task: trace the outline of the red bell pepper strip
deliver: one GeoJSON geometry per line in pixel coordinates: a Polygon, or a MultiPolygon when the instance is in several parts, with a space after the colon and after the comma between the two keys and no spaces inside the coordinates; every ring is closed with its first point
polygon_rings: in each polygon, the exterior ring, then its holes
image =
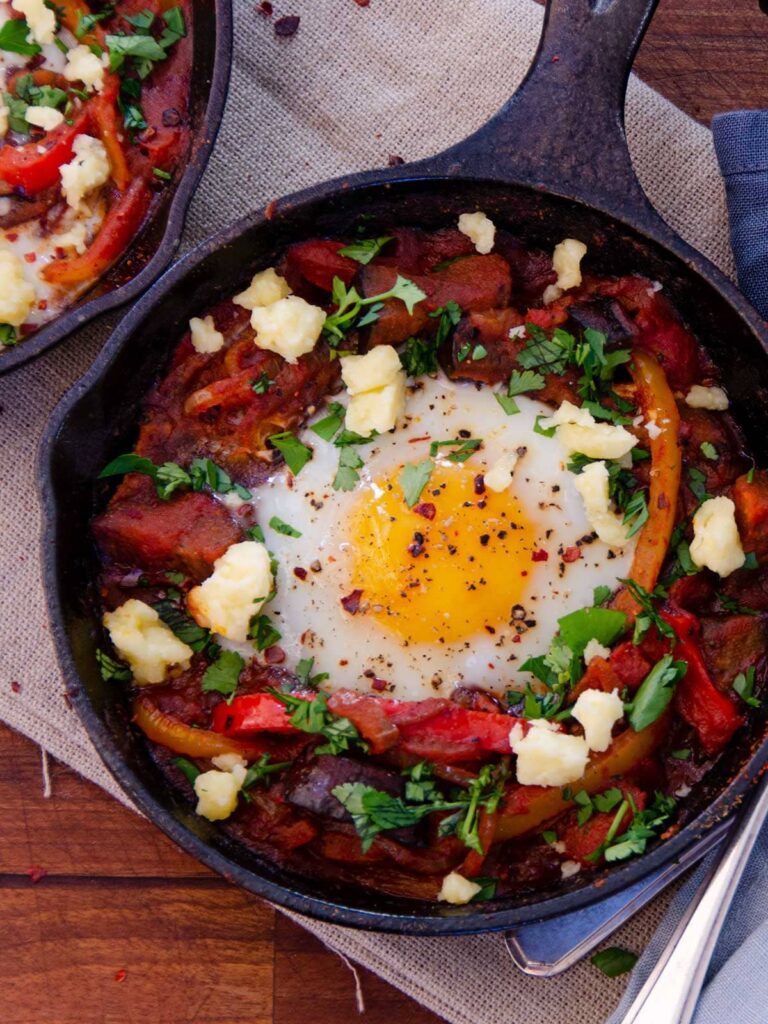
{"type": "Polygon", "coordinates": [[[143,179],[137,178],[108,211],[96,238],[86,252],[81,255],[52,262],[46,265],[40,273],[49,282],[62,285],[74,285],[96,280],[114,263],[133,241],[140,227],[151,199],[149,188],[143,179]]]}
{"type": "Polygon", "coordinates": [[[360,268],[359,262],[338,253],[345,247],[345,243],[328,240],[312,240],[291,245],[286,253],[288,265],[293,271],[315,286],[328,291],[332,289],[334,277],[338,277],[349,287],[360,268]]]}
{"type": "Polygon", "coordinates": [[[86,107],[72,126],[64,124],[48,133],[42,154],[39,142],[32,142],[18,146],[4,145],[0,150],[0,181],[15,187],[21,187],[28,196],[36,194],[60,182],[60,167],[72,160],[74,139],[88,129],[90,122],[90,112],[86,107]]]}
{"type": "Polygon", "coordinates": [[[176,753],[192,757],[209,758],[228,753],[235,753],[249,759],[259,756],[263,751],[262,745],[241,741],[225,736],[216,731],[194,728],[161,710],[147,696],[139,696],[133,704],[133,720],[149,739],[166,747],[176,753]]]}
{"type": "MultiPolygon", "coordinates": [[[[331,712],[354,722],[363,737],[370,742],[375,754],[396,746],[406,753],[436,761],[450,762],[475,759],[487,752],[511,754],[509,738],[512,727],[517,723],[527,730],[528,723],[506,714],[469,710],[447,701],[400,701],[370,696],[361,696],[342,693],[329,698],[328,708],[331,712]]],[[[285,709],[278,699],[267,693],[257,693],[236,698],[231,705],[221,704],[214,711],[212,729],[231,737],[244,738],[263,732],[295,733],[285,709]]]]}
{"type": "Polygon", "coordinates": [[[744,719],[737,711],[732,701],[714,685],[710,677],[697,641],[701,628],[698,619],[691,613],[677,608],[660,612],[662,617],[674,630],[678,640],[672,651],[675,658],[687,663],[689,669],[678,684],[675,696],[676,707],[680,714],[695,730],[704,751],[711,756],[718,753],[727,743],[738,728],[744,724],[744,719]]]}

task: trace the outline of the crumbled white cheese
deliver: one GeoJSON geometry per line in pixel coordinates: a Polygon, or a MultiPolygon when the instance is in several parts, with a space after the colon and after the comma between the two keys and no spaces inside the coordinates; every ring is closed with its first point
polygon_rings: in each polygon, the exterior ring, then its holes
{"type": "Polygon", "coordinates": [[[487,255],[493,249],[495,237],[495,225],[483,212],[477,211],[473,213],[464,213],[460,215],[457,228],[473,242],[478,253],[487,255]]]}
{"type": "Polygon", "coordinates": [[[406,402],[405,373],[398,380],[381,388],[351,396],[346,412],[345,423],[348,429],[362,436],[369,436],[372,432],[383,433],[393,429],[405,412],[406,402]]]}
{"type": "Polygon", "coordinates": [[[602,541],[612,547],[621,548],[627,543],[628,526],[622,523],[622,518],[614,509],[609,497],[609,474],[605,461],[596,461],[586,466],[583,471],[574,477],[574,485],[584,504],[586,515],[591,527],[602,541]]]}
{"type": "Polygon", "coordinates": [[[591,638],[586,645],[583,653],[585,664],[589,664],[596,657],[608,658],[610,654],[610,649],[601,644],[596,638],[591,638]]]}
{"type": "Polygon", "coordinates": [[[71,162],[60,167],[62,190],[69,206],[78,210],[83,208],[83,200],[86,195],[107,182],[110,174],[110,168],[106,150],[102,142],[88,135],[82,134],[76,137],[73,144],[73,158],[71,162]]]}
{"type": "Polygon", "coordinates": [[[524,324],[511,328],[508,333],[508,337],[513,340],[515,339],[522,338],[526,336],[526,328],[524,324]]]}
{"type": "Polygon", "coordinates": [[[363,355],[353,355],[342,357],[340,361],[342,380],[351,396],[380,388],[397,380],[403,371],[397,351],[393,346],[381,345],[373,348],[363,355]]]}
{"type": "Polygon", "coordinates": [[[292,294],[292,290],[285,279],[276,272],[275,268],[271,267],[255,274],[248,288],[234,297],[233,302],[247,309],[252,310],[261,307],[267,307],[292,294]]]}
{"type": "MultiPolygon", "coordinates": [[[[233,764],[229,770],[222,771],[214,769],[197,776],[194,783],[194,789],[198,799],[196,813],[212,821],[227,819],[236,808],[238,795],[246,776],[245,764],[233,764]]],[[[222,759],[216,757],[215,762],[222,759]]]]}
{"type": "Polygon", "coordinates": [[[28,106],[24,115],[26,120],[29,124],[44,129],[46,132],[51,131],[64,122],[64,114],[60,111],[48,106],[28,106]]]}
{"type": "Polygon", "coordinates": [[[22,260],[11,249],[0,248],[0,323],[7,324],[17,327],[24,323],[36,301],[35,288],[25,279],[22,260]]]}
{"type": "Polygon", "coordinates": [[[130,599],[113,611],[104,614],[103,623],[119,656],[129,664],[137,685],[162,683],[169,667],[176,665],[183,669],[188,669],[193,652],[191,648],[182,642],[160,618],[156,610],[144,602],[136,599],[130,599]]]}
{"type": "Polygon", "coordinates": [[[564,293],[562,288],[555,284],[550,284],[544,290],[542,298],[543,304],[546,306],[560,298],[564,293]]]}
{"type": "Polygon", "coordinates": [[[63,72],[64,78],[71,82],[81,82],[89,91],[101,92],[103,88],[105,68],[101,60],[84,44],[80,44],[67,51],[67,62],[63,72]]]}
{"type": "Polygon", "coordinates": [[[212,316],[208,315],[203,318],[194,317],[189,320],[192,347],[200,354],[216,353],[224,346],[224,336],[217,330],[212,316]]]}
{"type": "Polygon", "coordinates": [[[715,386],[711,387],[705,387],[701,385],[693,385],[686,396],[685,401],[688,406],[694,408],[698,408],[716,411],[723,411],[728,409],[729,405],[728,397],[723,389],[715,386]]]}
{"type": "Polygon", "coordinates": [[[553,255],[553,268],[557,274],[556,286],[564,291],[580,285],[582,281],[580,263],[587,251],[587,246],[581,241],[570,238],[566,238],[556,246],[553,255]]]}
{"type": "Polygon", "coordinates": [[[487,489],[499,493],[504,491],[511,485],[513,474],[520,457],[517,451],[503,453],[484,474],[484,482],[487,489]]]}
{"type": "Polygon", "coordinates": [[[589,752],[586,739],[551,729],[553,724],[541,719],[530,722],[527,734],[522,737],[520,726],[514,726],[510,733],[510,744],[517,757],[516,773],[518,782],[523,785],[562,786],[581,778],[586,768],[589,752]]]}
{"type": "Polygon", "coordinates": [[[348,429],[365,436],[372,432],[383,433],[394,428],[405,410],[406,394],[406,376],[396,351],[392,346],[383,345],[375,347],[364,355],[342,357],[341,362],[342,379],[350,395],[350,400],[346,413],[345,422],[348,429]]]}
{"type": "Polygon", "coordinates": [[[276,353],[281,356],[289,363],[296,363],[299,357],[312,351],[320,336],[326,315],[324,310],[307,302],[298,296],[290,295],[268,305],[254,308],[251,314],[251,324],[256,332],[255,344],[259,348],[276,353]]]}
{"type": "Polygon", "coordinates": [[[9,126],[9,108],[1,103],[0,106],[0,138],[3,138],[7,133],[9,126]]]}
{"type": "Polygon", "coordinates": [[[662,429],[653,418],[650,418],[644,425],[650,439],[653,440],[657,439],[662,433],[662,429]]]}
{"type": "Polygon", "coordinates": [[[237,767],[247,768],[247,762],[242,756],[236,753],[225,753],[212,758],[212,762],[215,767],[223,771],[231,771],[237,767]]]}
{"type": "Polygon", "coordinates": [[[269,553],[263,543],[255,541],[244,541],[230,546],[224,554],[214,562],[214,571],[204,582],[190,591],[187,601],[190,613],[198,624],[230,640],[241,642],[246,642],[251,618],[259,612],[273,588],[273,579],[269,553]]]}
{"type": "Polygon", "coordinates": [[[54,11],[46,6],[43,0],[12,0],[11,5],[14,10],[25,16],[30,31],[29,35],[35,42],[42,46],[53,43],[56,29],[56,23],[54,11]]]}
{"type": "Polygon", "coordinates": [[[560,866],[562,879],[567,879],[577,874],[581,870],[581,866],[578,862],[571,860],[562,861],[560,866]]]}
{"type": "Polygon", "coordinates": [[[705,500],[693,515],[694,537],[690,545],[690,557],[697,566],[705,567],[723,577],[727,576],[744,565],[745,557],[736,523],[734,502],[725,495],[705,500]]]}
{"type": "Polygon", "coordinates": [[[686,798],[692,791],[690,786],[686,784],[682,784],[673,794],[676,798],[682,799],[686,798]]]}
{"type": "Polygon", "coordinates": [[[76,221],[68,231],[56,236],[52,239],[52,243],[55,247],[59,247],[65,249],[73,249],[79,254],[85,253],[87,246],[87,228],[85,223],[81,221],[76,221]]]}
{"type": "Polygon", "coordinates": [[[444,877],[438,900],[456,905],[464,905],[471,901],[474,896],[481,891],[481,886],[454,871],[444,877]]]}
{"type": "Polygon", "coordinates": [[[617,690],[608,693],[594,689],[587,689],[580,694],[572,708],[572,717],[581,724],[584,730],[584,737],[590,750],[601,752],[606,751],[611,743],[613,726],[624,716],[624,706],[617,690]]]}
{"type": "Polygon", "coordinates": [[[622,426],[602,422],[598,423],[587,409],[577,406],[565,400],[552,416],[542,421],[542,427],[549,429],[553,426],[557,426],[557,437],[567,453],[579,452],[590,458],[615,460],[623,457],[638,443],[638,439],[622,426]]]}

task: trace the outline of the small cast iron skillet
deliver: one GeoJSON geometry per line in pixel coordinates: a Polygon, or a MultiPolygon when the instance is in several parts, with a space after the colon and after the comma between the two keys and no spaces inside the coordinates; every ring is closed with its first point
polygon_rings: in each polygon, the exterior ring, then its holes
{"type": "Polygon", "coordinates": [[[107,461],[134,443],[142,398],[162,372],[188,319],[246,284],[254,270],[271,265],[287,244],[311,236],[344,236],[363,220],[370,234],[398,224],[418,224],[428,229],[455,222],[459,212],[480,209],[528,243],[549,248],[567,235],[587,241],[591,269],[604,275],[638,271],[658,280],[719,365],[733,405],[754,449],[764,455],[768,424],[768,334],[752,308],[716,268],[683,242],[650,207],[632,170],[623,130],[623,103],[629,68],[657,0],[550,0],[540,49],[527,79],[506,106],[472,137],[434,158],[413,165],[372,172],[317,186],[249,216],[203,243],[156,282],[127,315],[85,378],[73,388],[52,417],[42,448],[46,583],[52,624],[68,692],[100,755],[123,789],[145,814],[191,854],[245,888],[295,910],[345,925],[416,934],[451,934],[498,929],[576,909],[629,884],[690,848],[736,806],[768,757],[768,743],[758,731],[731,747],[709,781],[691,794],[679,832],[641,857],[616,866],[586,881],[577,877],[558,890],[459,908],[392,897],[304,876],[254,854],[181,804],[152,762],[142,738],[131,728],[125,695],[100,679],[93,653],[101,638],[93,587],[98,565],[89,535],[89,518],[106,500],[107,487],[94,481],[107,461]]]}
{"type": "Polygon", "coordinates": [[[193,54],[190,78],[190,149],[181,159],[183,170],[177,181],[166,188],[135,243],[122,255],[118,262],[72,305],[17,346],[0,354],[0,375],[26,363],[48,350],[94,318],[135,298],[167,267],[179,243],[187,211],[210,155],[221,121],[228,88],[232,59],[232,0],[192,0],[193,28],[193,54]]]}

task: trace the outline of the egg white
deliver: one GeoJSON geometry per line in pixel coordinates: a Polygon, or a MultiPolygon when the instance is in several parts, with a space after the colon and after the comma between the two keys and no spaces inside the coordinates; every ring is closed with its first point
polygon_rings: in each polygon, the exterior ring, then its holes
{"type": "Polygon", "coordinates": [[[313,449],[313,457],[296,478],[282,468],[253,497],[266,542],[278,561],[277,596],[266,609],[281,632],[287,665],[293,668],[300,658],[314,657],[314,672],[328,672],[327,689],[351,688],[370,693],[373,677],[386,682],[388,693],[406,700],[449,694],[455,685],[478,685],[498,692],[531,681],[518,667],[530,656],[545,653],[557,629],[557,618],[592,603],[594,588],[601,584],[617,587],[617,577],[627,576],[635,541],[617,553],[593,537],[558,441],[533,432],[537,415],[549,415],[552,409],[535,400],[518,397],[519,414],[506,416],[489,388],[439,379],[423,378],[409,393],[405,424],[358,450],[365,461],[355,490],[336,493],[331,485],[337,469],[339,450],[307,428],[300,438],[313,449]],[[417,462],[429,457],[429,442],[417,439],[441,440],[458,437],[462,429],[483,440],[482,448],[465,464],[477,475],[490,468],[501,455],[522,446],[528,449],[515,470],[511,488],[536,529],[536,543],[550,554],[548,560],[529,563],[523,621],[497,623],[494,635],[486,631],[452,642],[407,644],[372,616],[348,614],[339,601],[356,587],[352,572],[356,542],[346,526],[360,501],[375,500],[375,480],[392,473],[405,462],[417,462]],[[268,526],[273,516],[301,531],[301,538],[288,537],[268,526]],[[582,557],[566,565],[557,553],[580,542],[582,557]]]}

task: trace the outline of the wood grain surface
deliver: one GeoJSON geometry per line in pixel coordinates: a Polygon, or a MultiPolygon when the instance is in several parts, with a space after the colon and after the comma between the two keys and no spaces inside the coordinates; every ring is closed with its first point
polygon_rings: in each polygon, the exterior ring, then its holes
{"type": "MultiPolygon", "coordinates": [[[[180,852],[160,832],[63,767],[52,763],[53,796],[42,797],[39,750],[32,744],[0,726],[0,911],[3,923],[3,953],[0,963],[0,1021],[4,1024],[300,1024],[336,1024],[356,1018],[354,981],[348,967],[311,937],[258,900],[234,888],[180,852]]],[[[636,66],[643,79],[704,124],[716,111],[768,105],[768,21],[757,0],[662,0],[636,66]]],[[[360,971],[368,1024],[427,1024],[438,1019],[367,972],[360,971]]],[[[372,0],[366,16],[383,18],[386,0],[372,0]]]]}

